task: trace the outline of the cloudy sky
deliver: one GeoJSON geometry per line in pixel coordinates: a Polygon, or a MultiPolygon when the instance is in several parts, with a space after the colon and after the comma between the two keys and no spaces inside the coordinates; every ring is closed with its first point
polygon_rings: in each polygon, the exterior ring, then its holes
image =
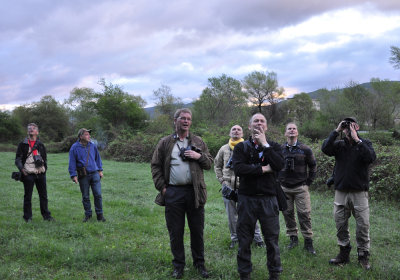
{"type": "Polygon", "coordinates": [[[148,106],[153,104],[153,91],[164,85],[170,86],[173,94],[187,102],[198,98],[210,78],[225,74],[240,80],[253,71],[273,71],[277,73],[279,83],[289,96],[296,93],[313,91],[322,88],[330,89],[344,86],[350,81],[364,83],[375,77],[382,79],[400,80],[400,70],[396,70],[388,61],[390,56],[390,46],[400,46],[400,0],[365,1],[361,0],[338,0],[334,1],[298,0],[142,0],[88,1],[66,0],[53,1],[43,0],[3,0],[0,9],[0,109],[8,109],[40,100],[43,95],[51,95],[61,102],[68,97],[71,90],[76,87],[87,87],[99,90],[98,80],[104,78],[106,82],[120,85],[128,93],[140,96],[147,101],[148,106]]]}

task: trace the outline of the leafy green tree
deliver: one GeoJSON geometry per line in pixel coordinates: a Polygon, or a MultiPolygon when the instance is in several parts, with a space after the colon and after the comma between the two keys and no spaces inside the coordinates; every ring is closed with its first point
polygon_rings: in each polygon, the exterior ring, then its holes
{"type": "Polygon", "coordinates": [[[96,108],[96,104],[98,99],[98,95],[93,89],[89,88],[74,88],[70,93],[70,95],[68,99],[63,102],[67,107],[71,116],[71,121],[75,131],[77,127],[93,127],[93,125],[86,125],[97,121],[98,117],[96,108]]]}
{"type": "Polygon", "coordinates": [[[312,99],[311,98],[308,94],[304,93],[302,93],[294,95],[292,99],[288,100],[287,108],[288,112],[288,117],[295,121],[300,125],[311,120],[315,111],[312,99]]]}
{"type": "Polygon", "coordinates": [[[242,90],[240,81],[223,74],[219,77],[213,77],[208,79],[208,86],[203,91],[199,99],[194,102],[194,107],[195,121],[202,121],[209,124],[222,125],[228,124],[233,122],[237,122],[243,119],[243,114],[246,114],[246,106],[247,94],[242,90]]]}
{"type": "Polygon", "coordinates": [[[139,96],[131,95],[124,91],[119,85],[106,84],[104,79],[99,82],[103,87],[103,91],[97,95],[98,99],[97,98],[96,110],[100,118],[105,119],[107,128],[115,127],[113,128],[127,127],[135,129],[142,127],[147,116],[143,108],[145,101],[139,96]]]}
{"type": "Polygon", "coordinates": [[[395,46],[391,46],[391,56],[389,60],[390,63],[394,65],[392,66],[396,69],[400,69],[400,48],[395,46]]]}
{"type": "Polygon", "coordinates": [[[23,136],[23,133],[22,128],[15,117],[12,117],[10,113],[6,112],[0,111],[0,142],[4,142],[2,143],[15,141],[17,140],[23,136]]]}
{"type": "Polygon", "coordinates": [[[373,96],[369,107],[370,121],[374,130],[378,128],[378,127],[386,129],[393,127],[394,122],[394,118],[398,115],[399,111],[400,99],[400,83],[387,80],[381,80],[377,78],[372,78],[370,82],[371,82],[373,96]]]}
{"type": "Polygon", "coordinates": [[[58,142],[71,133],[71,126],[69,120],[69,116],[65,107],[58,102],[51,96],[48,95],[41,98],[41,100],[32,104],[18,107],[14,109],[13,114],[19,121],[22,127],[26,127],[27,124],[33,122],[39,125],[40,137],[46,141],[51,141],[58,142]]]}
{"type": "Polygon", "coordinates": [[[258,108],[258,112],[262,112],[262,107],[265,105],[269,105],[269,113],[267,117],[270,119],[274,116],[276,106],[273,106],[283,99],[284,88],[278,86],[277,74],[274,72],[266,72],[266,74],[258,71],[254,71],[246,76],[243,81],[243,86],[246,92],[248,93],[250,101],[258,108]]]}
{"type": "Polygon", "coordinates": [[[352,116],[357,117],[358,122],[361,124],[367,124],[369,121],[369,116],[370,108],[373,97],[371,92],[363,86],[353,81],[350,81],[347,86],[343,90],[343,103],[344,110],[348,116],[352,116]]]}
{"type": "Polygon", "coordinates": [[[161,85],[161,87],[156,90],[153,91],[154,98],[156,101],[156,108],[155,108],[157,115],[166,115],[168,116],[171,121],[175,112],[178,108],[182,108],[183,104],[181,98],[176,97],[172,95],[171,89],[170,87],[165,85],[161,85]]]}

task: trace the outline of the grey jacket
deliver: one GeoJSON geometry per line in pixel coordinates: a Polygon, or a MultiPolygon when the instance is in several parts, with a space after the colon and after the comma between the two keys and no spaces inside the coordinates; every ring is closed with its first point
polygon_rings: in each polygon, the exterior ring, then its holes
{"type": "MultiPolygon", "coordinates": [[[[177,141],[178,137],[175,133],[165,137],[160,140],[153,154],[151,162],[151,170],[155,188],[160,192],[157,196],[155,201],[158,205],[165,206],[164,199],[161,193],[164,187],[165,187],[169,184],[171,155],[173,148],[177,141]]],[[[194,135],[190,133],[188,139],[190,145],[194,146],[201,150],[201,157],[197,160],[193,161],[189,161],[189,165],[191,173],[195,196],[195,207],[203,206],[206,202],[207,198],[207,194],[206,185],[204,179],[203,169],[208,170],[211,168],[213,159],[208,150],[207,146],[200,137],[194,135]]]]}

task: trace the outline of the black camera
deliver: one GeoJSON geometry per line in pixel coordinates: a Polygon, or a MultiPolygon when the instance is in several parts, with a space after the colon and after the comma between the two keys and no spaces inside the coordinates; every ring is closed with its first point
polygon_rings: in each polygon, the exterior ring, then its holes
{"type": "Polygon", "coordinates": [[[236,202],[238,201],[237,191],[234,190],[227,185],[223,184],[222,189],[222,196],[227,199],[230,200],[232,200],[236,202]]]}
{"type": "Polygon", "coordinates": [[[341,124],[341,128],[343,129],[347,128],[351,128],[350,127],[351,122],[349,121],[343,121],[341,124]]]}
{"type": "Polygon", "coordinates": [[[226,164],[226,168],[228,168],[232,169],[233,167],[232,157],[231,156],[226,164]]]}
{"type": "Polygon", "coordinates": [[[15,180],[16,181],[21,181],[21,176],[22,176],[21,172],[12,172],[11,178],[15,180]]]}
{"type": "Polygon", "coordinates": [[[39,155],[33,155],[34,163],[36,165],[34,166],[38,168],[43,166],[44,164],[42,157],[39,155]]]}
{"type": "Polygon", "coordinates": [[[332,176],[329,178],[328,179],[326,182],[326,184],[328,187],[332,187],[330,186],[334,184],[334,177],[332,176]]]}
{"type": "Polygon", "coordinates": [[[192,150],[198,153],[201,153],[201,150],[198,148],[194,146],[190,145],[189,144],[186,148],[184,147],[179,147],[178,145],[179,149],[179,155],[182,159],[182,161],[185,161],[190,160],[190,159],[186,157],[184,153],[188,150],[192,150]]]}
{"type": "Polygon", "coordinates": [[[294,158],[292,157],[287,157],[285,160],[285,170],[288,171],[294,171],[295,167],[294,158]]]}

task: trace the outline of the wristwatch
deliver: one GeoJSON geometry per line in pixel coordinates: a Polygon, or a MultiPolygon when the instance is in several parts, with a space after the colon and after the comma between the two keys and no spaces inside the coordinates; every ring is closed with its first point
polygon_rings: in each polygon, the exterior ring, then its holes
{"type": "Polygon", "coordinates": [[[359,144],[363,142],[360,138],[359,141],[356,142],[356,144],[359,144]]]}

